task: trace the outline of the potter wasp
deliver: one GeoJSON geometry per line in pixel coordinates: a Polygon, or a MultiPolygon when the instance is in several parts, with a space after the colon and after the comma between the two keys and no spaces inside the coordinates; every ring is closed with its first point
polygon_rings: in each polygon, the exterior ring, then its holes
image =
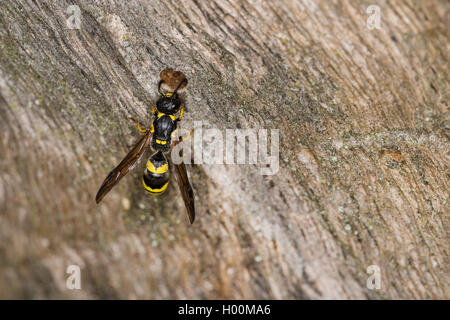
{"type": "Polygon", "coordinates": [[[140,132],[144,134],[138,142],[129,152],[116,168],[111,171],[101,185],[96,196],[96,202],[99,203],[108,192],[130,171],[135,167],[149,146],[153,149],[154,154],[148,159],[142,180],[143,187],[152,195],[160,195],[167,189],[172,171],[175,175],[189,218],[191,225],[194,221],[195,217],[194,195],[192,187],[189,181],[184,163],[177,164],[173,164],[171,160],[170,153],[176,145],[192,135],[193,129],[187,137],[181,137],[177,140],[172,140],[172,136],[177,134],[177,123],[182,120],[184,109],[184,100],[181,94],[185,89],[187,85],[187,80],[184,74],[178,71],[171,69],[165,69],[160,74],[160,80],[158,84],[158,90],[160,97],[157,101],[156,106],[151,110],[154,117],[153,123],[149,129],[142,129],[136,120],[132,119],[140,132]]]}

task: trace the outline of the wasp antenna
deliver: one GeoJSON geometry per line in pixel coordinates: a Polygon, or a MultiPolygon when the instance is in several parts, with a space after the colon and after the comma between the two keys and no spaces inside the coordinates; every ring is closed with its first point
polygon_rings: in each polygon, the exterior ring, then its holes
{"type": "Polygon", "coordinates": [[[160,95],[164,96],[164,94],[161,90],[161,86],[164,81],[165,80],[160,80],[158,84],[158,91],[160,95]]]}
{"type": "Polygon", "coordinates": [[[177,87],[173,93],[176,94],[178,90],[183,84],[187,82],[187,80],[188,79],[184,78],[177,87]]]}

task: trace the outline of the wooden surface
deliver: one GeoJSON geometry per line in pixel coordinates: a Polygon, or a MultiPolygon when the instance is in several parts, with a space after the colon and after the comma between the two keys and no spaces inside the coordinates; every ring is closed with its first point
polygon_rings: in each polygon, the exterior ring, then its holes
{"type": "Polygon", "coordinates": [[[135,1],[50,1],[0,0],[0,298],[277,298],[350,299],[449,298],[449,188],[448,143],[449,63],[449,6],[447,1],[244,1],[135,1]],[[102,180],[139,138],[129,116],[151,123],[150,108],[155,104],[158,73],[168,66],[182,71],[189,77],[183,126],[187,128],[199,119],[216,128],[264,128],[280,130],[280,171],[275,176],[261,176],[256,165],[195,165],[188,168],[196,194],[197,219],[194,225],[189,225],[180,195],[174,184],[162,198],[149,197],[141,185],[142,166],[129,175],[97,206],[93,198],[102,180]],[[66,267],[72,264],[81,266],[82,290],[66,289],[66,267]],[[76,3],[81,7],[81,29],[67,29],[67,6],[76,3]],[[381,267],[381,290],[369,290],[366,285],[369,265],[381,267]],[[366,7],[377,4],[382,12],[380,29],[368,29],[366,7]]]}

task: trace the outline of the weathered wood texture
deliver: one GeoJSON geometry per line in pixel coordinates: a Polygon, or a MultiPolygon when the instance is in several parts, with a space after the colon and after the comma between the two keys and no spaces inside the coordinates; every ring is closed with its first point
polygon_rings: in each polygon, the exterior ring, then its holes
{"type": "Polygon", "coordinates": [[[52,1],[0,0],[0,298],[431,298],[449,298],[448,108],[449,96],[449,6],[447,1],[243,1],[143,1],[52,1]],[[140,183],[142,168],[135,170],[97,206],[93,198],[102,180],[139,137],[128,115],[150,123],[149,109],[155,101],[157,76],[164,67],[174,67],[188,75],[187,108],[183,125],[187,127],[197,118],[216,128],[278,128],[281,134],[279,174],[263,177],[255,165],[196,165],[188,167],[197,196],[197,222],[189,225],[179,193],[174,186],[161,198],[148,197],[140,183]],[[82,290],[66,290],[66,267],[71,264],[81,265],[82,290]],[[66,27],[67,7],[76,3],[82,10],[81,30],[71,30],[66,27]],[[375,264],[381,268],[381,290],[368,290],[366,267],[375,264]],[[381,29],[368,30],[366,8],[373,4],[381,6],[381,29]]]}

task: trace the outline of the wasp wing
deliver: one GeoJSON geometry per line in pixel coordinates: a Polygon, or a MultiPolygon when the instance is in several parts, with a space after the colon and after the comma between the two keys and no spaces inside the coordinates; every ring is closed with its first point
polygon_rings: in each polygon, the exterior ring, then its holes
{"type": "Polygon", "coordinates": [[[133,169],[140,159],[144,153],[149,144],[152,135],[149,130],[139,141],[120,163],[118,166],[111,171],[103,182],[97,193],[96,198],[96,202],[99,203],[103,198],[120,180],[124,176],[133,169]]]}
{"type": "MultiPolygon", "coordinates": [[[[193,189],[189,181],[185,165],[182,161],[180,164],[174,165],[171,159],[171,155],[168,156],[169,160],[170,166],[175,173],[176,179],[186,208],[189,219],[191,224],[195,221],[195,205],[193,189]]],[[[181,141],[173,141],[172,148],[177,145],[181,141]]],[[[182,157],[182,149],[180,154],[182,157]]]]}
{"type": "Polygon", "coordinates": [[[189,218],[191,224],[195,221],[195,208],[194,195],[192,187],[189,181],[185,165],[182,163],[178,165],[174,165],[174,172],[175,170],[177,180],[182,196],[189,218]]]}

